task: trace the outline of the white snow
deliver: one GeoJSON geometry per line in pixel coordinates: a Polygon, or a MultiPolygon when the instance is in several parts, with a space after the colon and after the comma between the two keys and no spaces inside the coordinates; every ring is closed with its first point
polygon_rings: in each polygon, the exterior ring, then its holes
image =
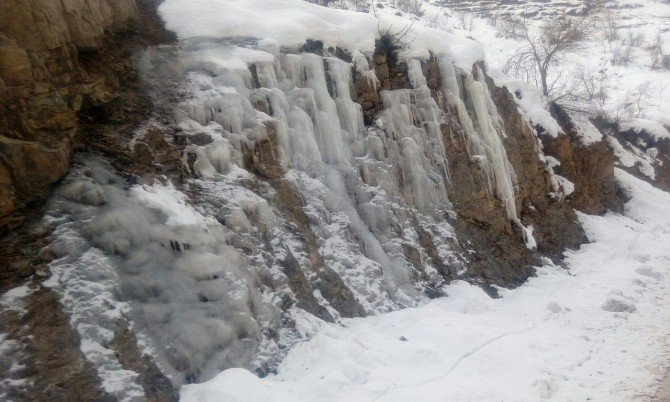
{"type": "Polygon", "coordinates": [[[502,299],[491,299],[480,289],[461,281],[454,282],[445,289],[449,297],[435,300],[426,305],[363,319],[348,320],[346,327],[325,324],[314,338],[295,347],[280,366],[278,374],[262,379],[243,369],[229,369],[205,384],[184,386],[181,395],[183,401],[402,401],[413,400],[432,401],[499,400],[503,401],[574,400],[618,401],[647,400],[658,388],[658,380],[665,372],[669,347],[667,338],[670,328],[669,294],[670,259],[670,196],[617,169],[616,176],[632,197],[624,215],[579,216],[592,243],[565,254],[567,270],[550,264],[539,269],[538,275],[516,290],[501,289],[502,299]]]}
{"type": "Polygon", "coordinates": [[[494,80],[497,86],[505,86],[512,93],[522,115],[526,117],[533,126],[540,125],[544,130],[541,134],[555,138],[564,132],[558,123],[551,115],[548,110],[547,100],[542,96],[542,91],[538,88],[518,80],[512,79],[495,68],[489,68],[488,73],[494,80]]]}
{"type": "MultiPolygon", "coordinates": [[[[607,3],[610,14],[602,16],[594,32],[590,36],[583,51],[568,55],[550,72],[549,83],[557,79],[556,88],[565,85],[566,91],[571,91],[580,70],[597,78],[603,73],[608,94],[604,107],[610,117],[638,117],[670,125],[670,104],[669,100],[670,71],[651,67],[650,53],[646,48],[660,32],[665,44],[665,54],[668,54],[670,5],[660,1],[616,0],[607,3]],[[629,65],[616,65],[611,62],[618,50],[626,48],[629,35],[641,35],[641,43],[632,47],[631,59],[629,65]],[[607,21],[611,21],[617,28],[618,39],[609,44],[605,37],[607,21]],[[624,112],[624,116],[619,116],[626,102],[635,102],[632,112],[624,112]]],[[[446,28],[455,32],[465,32],[475,39],[485,50],[487,64],[491,70],[503,67],[507,61],[523,44],[503,36],[500,29],[492,25],[490,21],[472,14],[468,15],[473,21],[469,30],[460,29],[456,13],[449,8],[425,3],[426,14],[422,19],[422,23],[430,25],[430,17],[436,13],[448,15],[446,28]]],[[[512,14],[531,13],[545,8],[558,12],[571,2],[520,2],[512,14]]],[[[551,123],[550,118],[542,117],[542,100],[538,103],[526,99],[526,90],[522,90],[525,99],[521,99],[521,109],[529,108],[527,115],[535,124],[551,123]]],[[[499,14],[497,20],[501,26],[509,17],[499,14]]],[[[530,19],[531,29],[537,29],[541,22],[530,19]]],[[[500,9],[504,7],[501,2],[490,2],[490,5],[500,9]]],[[[514,91],[516,85],[510,83],[509,87],[514,91]]],[[[545,127],[550,134],[554,128],[545,127]]],[[[518,84],[530,88],[527,84],[518,84]]]]}
{"type": "Polygon", "coordinates": [[[576,131],[578,137],[583,146],[588,146],[596,143],[602,141],[602,135],[598,129],[592,124],[588,117],[582,114],[576,113],[568,113],[571,119],[576,131]]]}
{"type": "MultiPolygon", "coordinates": [[[[304,44],[307,39],[320,40],[328,47],[339,46],[349,50],[367,53],[374,51],[375,39],[388,29],[393,33],[401,30],[410,23],[405,17],[385,14],[381,21],[371,14],[327,8],[299,0],[166,0],[159,9],[167,28],[176,32],[180,39],[203,37],[271,39],[286,47],[298,47],[304,44]]],[[[452,54],[460,65],[469,68],[475,61],[484,59],[481,48],[463,35],[449,33],[418,24],[413,30],[411,56],[427,56],[429,50],[437,54],[452,54]]]]}
{"type": "Polygon", "coordinates": [[[639,132],[643,130],[650,134],[656,141],[666,138],[670,138],[670,132],[662,125],[658,122],[644,119],[637,118],[625,121],[620,124],[620,129],[623,131],[632,130],[636,132],[639,132]]]}

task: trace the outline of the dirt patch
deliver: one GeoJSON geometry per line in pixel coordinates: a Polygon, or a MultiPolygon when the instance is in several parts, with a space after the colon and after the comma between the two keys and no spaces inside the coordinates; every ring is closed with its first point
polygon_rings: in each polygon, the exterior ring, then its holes
{"type": "Polygon", "coordinates": [[[3,315],[0,330],[8,335],[8,339],[19,341],[23,346],[23,352],[18,354],[16,363],[23,367],[12,374],[13,380],[27,380],[9,389],[8,397],[24,401],[114,401],[114,398],[103,391],[95,369],[84,357],[80,349],[80,337],[70,326],[69,317],[64,313],[57,294],[49,289],[39,289],[25,299],[27,314],[21,315],[15,312],[10,312],[3,315]]]}
{"type": "Polygon", "coordinates": [[[175,402],[179,400],[178,393],[173,387],[171,382],[148,356],[143,354],[138,347],[136,338],[134,334],[130,329],[126,320],[120,321],[111,347],[115,350],[117,357],[125,369],[131,370],[140,374],[140,381],[147,399],[154,402],[175,402]]]}

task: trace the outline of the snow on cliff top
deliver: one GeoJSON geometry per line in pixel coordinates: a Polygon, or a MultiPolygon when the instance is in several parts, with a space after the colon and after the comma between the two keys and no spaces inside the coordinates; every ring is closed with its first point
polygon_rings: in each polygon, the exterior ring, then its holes
{"type": "MultiPolygon", "coordinates": [[[[203,37],[226,38],[256,38],[260,40],[272,40],[285,47],[297,47],[303,45],[307,39],[320,40],[328,47],[338,46],[351,51],[356,50],[366,53],[374,51],[375,41],[380,35],[379,31],[385,31],[390,28],[391,33],[400,31],[410,23],[409,19],[399,16],[385,15],[380,19],[371,14],[327,8],[299,0],[166,0],[160,7],[160,12],[168,28],[176,33],[180,39],[203,37]]],[[[449,33],[415,24],[412,28],[412,45],[407,55],[413,57],[427,57],[429,51],[439,54],[449,54],[461,68],[470,69],[473,63],[484,58],[482,48],[472,40],[456,34],[449,33]]]]}

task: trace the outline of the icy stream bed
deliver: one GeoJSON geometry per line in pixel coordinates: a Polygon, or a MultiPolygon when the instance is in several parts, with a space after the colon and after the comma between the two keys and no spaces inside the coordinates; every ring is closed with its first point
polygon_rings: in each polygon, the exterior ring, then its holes
{"type": "Polygon", "coordinates": [[[205,384],[184,386],[181,396],[183,401],[397,401],[418,400],[431,401],[500,400],[504,401],[573,400],[621,401],[650,400],[657,390],[670,354],[670,322],[668,285],[670,276],[670,195],[618,170],[616,176],[632,197],[624,215],[580,216],[592,243],[566,255],[566,268],[546,266],[538,270],[538,276],[516,290],[501,290],[503,298],[492,300],[480,289],[463,282],[454,282],[445,289],[449,296],[422,306],[373,317],[349,320],[345,328],[326,324],[314,338],[295,347],[279,367],[278,374],[262,379],[243,369],[229,369],[205,384]]]}

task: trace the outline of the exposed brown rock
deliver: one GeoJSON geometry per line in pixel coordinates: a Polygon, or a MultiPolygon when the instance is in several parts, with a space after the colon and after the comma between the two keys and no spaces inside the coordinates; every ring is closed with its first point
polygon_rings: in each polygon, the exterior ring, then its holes
{"type": "Polygon", "coordinates": [[[604,141],[587,146],[582,145],[574,126],[569,117],[559,106],[553,104],[551,111],[554,118],[559,122],[565,134],[554,138],[547,136],[541,136],[545,154],[555,157],[562,165],[555,169],[557,173],[565,177],[575,184],[575,192],[569,198],[570,203],[575,209],[592,214],[604,214],[607,210],[616,211],[622,211],[625,198],[620,191],[614,177],[614,156],[604,141]]]}
{"type": "Polygon", "coordinates": [[[270,121],[265,124],[267,137],[257,141],[251,146],[245,146],[244,151],[246,163],[244,164],[251,170],[262,177],[270,179],[274,179],[282,177],[284,172],[280,162],[278,152],[279,148],[278,144],[277,131],[274,123],[270,121]]]}
{"type": "MultiPolygon", "coordinates": [[[[277,200],[272,200],[281,212],[285,213],[296,226],[296,234],[301,238],[311,266],[303,268],[316,273],[318,280],[315,286],[332,306],[336,310],[344,317],[359,317],[365,315],[365,310],[356,300],[350,289],[345,285],[340,277],[329,267],[325,263],[320,253],[316,237],[309,226],[309,219],[303,209],[305,205],[304,201],[291,183],[284,179],[277,179],[269,182],[277,193],[277,200]]],[[[291,288],[301,300],[303,305],[311,306],[313,297],[310,286],[301,279],[305,274],[301,272],[291,272],[302,268],[290,264],[284,264],[285,272],[289,277],[291,288]],[[304,293],[310,288],[309,294],[304,293]]],[[[317,311],[317,316],[324,315],[324,311],[317,311]]],[[[313,310],[321,308],[314,306],[313,310]]]]}
{"type": "Polygon", "coordinates": [[[79,336],[70,326],[69,317],[62,311],[62,307],[55,292],[45,289],[39,289],[26,298],[26,314],[22,316],[13,313],[5,314],[2,318],[0,325],[3,333],[9,333],[9,339],[22,339],[25,350],[17,356],[17,363],[24,367],[16,374],[22,379],[29,379],[31,382],[9,389],[9,398],[25,401],[111,401],[115,399],[103,391],[95,369],[84,357],[79,347],[79,336]]]}
{"type": "Polygon", "coordinates": [[[376,46],[373,58],[374,65],[377,76],[380,82],[380,90],[388,90],[406,88],[410,88],[411,84],[407,78],[407,67],[405,63],[400,62],[398,54],[398,49],[389,36],[384,36],[376,41],[376,46]]]}
{"type": "Polygon", "coordinates": [[[504,127],[507,134],[505,145],[509,159],[517,176],[517,208],[520,218],[524,225],[532,224],[534,230],[533,235],[538,244],[538,251],[553,258],[559,258],[564,250],[577,247],[587,240],[573,209],[569,204],[561,201],[550,195],[552,188],[550,175],[544,162],[540,161],[538,156],[542,151],[542,147],[534,130],[522,116],[518,113],[517,106],[510,92],[505,88],[496,88],[492,81],[488,80],[493,99],[504,122],[504,127]]]}
{"type": "MultiPolygon", "coordinates": [[[[46,196],[51,185],[61,178],[67,170],[73,139],[77,131],[77,114],[86,100],[94,103],[109,102],[118,88],[118,79],[112,74],[86,69],[80,58],[81,52],[96,52],[101,49],[109,35],[130,29],[139,15],[135,0],[104,0],[96,1],[76,0],[62,1],[40,0],[13,1],[0,1],[0,107],[0,158],[4,160],[6,170],[12,182],[2,181],[4,190],[0,196],[0,227],[13,221],[9,215],[46,196]]],[[[132,63],[126,59],[122,64],[132,63]]],[[[107,69],[115,64],[109,63],[107,69]]]]}
{"type": "Polygon", "coordinates": [[[109,123],[109,115],[121,109],[118,103],[111,109],[108,104],[121,96],[128,109],[121,127],[117,127],[117,141],[126,148],[133,128],[151,110],[151,101],[134,87],[137,75],[131,55],[136,46],[172,41],[173,35],[165,31],[156,13],[157,0],[70,0],[64,1],[40,0],[0,1],[0,160],[4,165],[0,170],[0,231],[24,221],[26,208],[46,198],[52,185],[62,177],[67,170],[73,149],[79,147],[78,133],[90,150],[92,137],[106,137],[89,126],[102,122],[109,123]],[[135,94],[121,93],[131,87],[135,94]]]}
{"type": "MultiPolygon", "coordinates": [[[[538,262],[538,254],[526,248],[522,232],[518,225],[508,219],[503,202],[487,188],[487,179],[485,169],[468,155],[463,129],[455,111],[445,106],[447,122],[443,127],[443,140],[449,164],[450,182],[447,187],[450,200],[459,219],[454,226],[461,241],[470,252],[460,252],[467,259],[468,271],[473,280],[482,282],[486,289],[488,283],[506,286],[518,286],[529,276],[533,274],[532,266],[538,262]]],[[[519,113],[513,98],[506,88],[497,88],[491,80],[485,77],[503,123],[507,137],[504,142],[508,157],[516,175],[516,207],[520,219],[525,226],[532,225],[538,246],[537,251],[554,258],[559,258],[565,249],[577,247],[586,240],[575,214],[569,205],[551,197],[552,190],[550,176],[546,166],[539,158],[541,146],[533,129],[519,113]]],[[[441,96],[441,77],[436,59],[432,59],[422,65],[428,85],[439,104],[446,105],[441,96]]]]}
{"type": "Polygon", "coordinates": [[[124,369],[131,370],[139,373],[142,386],[147,400],[154,402],[175,402],[179,400],[178,393],[173,387],[171,382],[160,370],[152,360],[141,352],[137,344],[137,340],[133,332],[129,329],[128,324],[124,319],[119,323],[114,340],[111,345],[124,369]]]}
{"type": "Polygon", "coordinates": [[[634,166],[623,166],[619,162],[618,167],[639,178],[665,191],[670,191],[670,138],[658,138],[650,133],[645,129],[633,129],[623,130],[619,124],[601,119],[596,119],[594,123],[602,133],[614,137],[622,146],[625,149],[633,154],[641,153],[646,157],[650,157],[652,167],[654,171],[654,177],[652,178],[642,173],[642,167],[638,161],[634,166]],[[651,157],[650,152],[655,156],[651,157]]]}

